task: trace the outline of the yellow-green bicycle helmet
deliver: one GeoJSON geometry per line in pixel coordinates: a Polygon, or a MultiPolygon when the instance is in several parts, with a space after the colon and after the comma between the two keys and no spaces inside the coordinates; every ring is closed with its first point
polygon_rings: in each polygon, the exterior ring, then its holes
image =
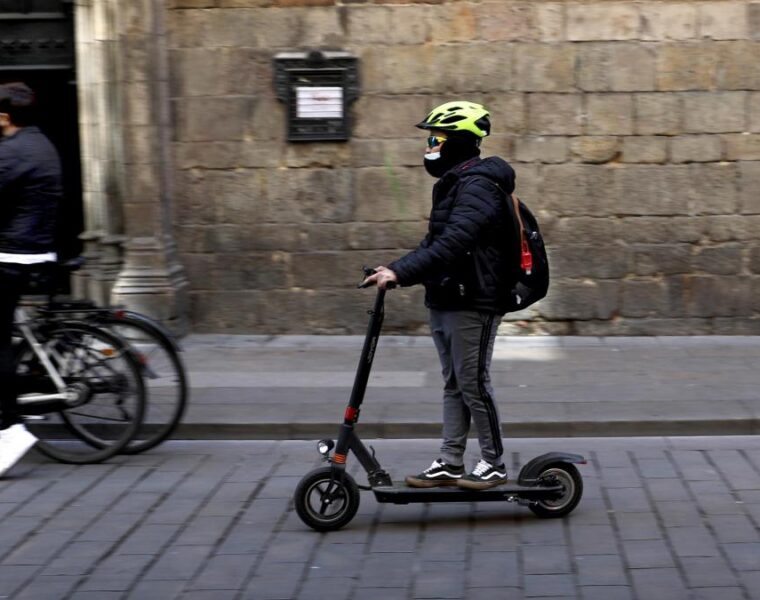
{"type": "Polygon", "coordinates": [[[422,129],[435,129],[453,132],[468,132],[479,138],[487,137],[490,133],[490,114],[482,105],[467,101],[451,101],[438,106],[431,111],[422,122],[415,126],[422,129]]]}

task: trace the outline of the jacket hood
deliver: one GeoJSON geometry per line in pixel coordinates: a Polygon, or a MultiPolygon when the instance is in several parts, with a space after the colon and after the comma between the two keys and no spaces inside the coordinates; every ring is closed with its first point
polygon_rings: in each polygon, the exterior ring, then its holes
{"type": "Polygon", "coordinates": [[[514,186],[515,173],[511,166],[504,160],[497,156],[493,156],[483,159],[474,159],[461,165],[456,170],[458,177],[467,177],[475,175],[484,176],[498,184],[503,189],[511,193],[514,186]]]}
{"type": "Polygon", "coordinates": [[[497,184],[506,194],[512,194],[515,188],[515,173],[512,167],[504,160],[496,155],[483,159],[476,157],[459,164],[447,172],[436,184],[436,189],[447,190],[454,186],[461,179],[476,176],[485,177],[497,184]]]}

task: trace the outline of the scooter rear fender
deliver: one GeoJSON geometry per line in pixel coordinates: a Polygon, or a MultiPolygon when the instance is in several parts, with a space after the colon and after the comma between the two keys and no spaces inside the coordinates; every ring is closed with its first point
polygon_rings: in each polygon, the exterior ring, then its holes
{"type": "Polygon", "coordinates": [[[565,463],[586,464],[586,460],[583,456],[575,454],[560,452],[549,452],[534,458],[523,466],[518,476],[518,484],[523,485],[529,485],[534,484],[539,476],[549,465],[559,463],[565,463]]]}

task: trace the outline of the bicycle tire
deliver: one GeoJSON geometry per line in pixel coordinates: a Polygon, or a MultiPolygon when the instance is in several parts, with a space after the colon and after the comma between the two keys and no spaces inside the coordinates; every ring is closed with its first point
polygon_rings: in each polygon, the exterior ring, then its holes
{"type": "MultiPolygon", "coordinates": [[[[140,428],[145,408],[146,398],[139,362],[127,344],[112,333],[90,324],[64,321],[47,325],[42,344],[66,358],[67,370],[61,374],[65,382],[84,385],[89,393],[81,405],[24,418],[26,426],[38,439],[36,447],[41,453],[60,462],[75,464],[88,464],[101,462],[121,452],[140,428]],[[96,415],[94,411],[96,400],[102,401],[105,414],[96,415]],[[122,371],[116,372],[116,364],[105,365],[105,360],[113,363],[119,359],[122,371]],[[80,371],[76,371],[76,365],[81,365],[80,371]]],[[[43,380],[46,376],[25,338],[17,349],[17,373],[23,376],[25,370],[39,369],[43,380]]],[[[19,410],[24,415],[23,403],[19,410]]]]}
{"type": "Polygon", "coordinates": [[[113,313],[98,313],[94,318],[97,323],[112,331],[132,346],[141,364],[141,370],[146,391],[146,408],[142,424],[135,437],[121,452],[127,454],[136,454],[152,449],[173,435],[185,414],[189,394],[187,373],[175,343],[161,328],[154,325],[147,317],[126,311],[120,311],[118,315],[113,313]]]}

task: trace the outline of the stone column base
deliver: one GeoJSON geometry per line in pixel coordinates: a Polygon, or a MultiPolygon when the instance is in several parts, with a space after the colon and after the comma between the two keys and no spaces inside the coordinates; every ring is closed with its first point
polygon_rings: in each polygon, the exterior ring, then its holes
{"type": "Polygon", "coordinates": [[[82,268],[71,275],[71,295],[77,299],[87,299],[92,300],[102,306],[105,298],[95,284],[98,278],[98,272],[100,257],[100,250],[99,243],[103,234],[91,231],[86,231],[79,236],[79,239],[83,241],[83,247],[82,256],[85,260],[85,264],[82,268]]]}
{"type": "Polygon", "coordinates": [[[182,267],[176,259],[173,244],[163,243],[155,238],[133,238],[124,245],[125,255],[124,267],[119,274],[111,292],[111,303],[142,313],[156,319],[166,326],[174,333],[181,336],[187,333],[189,328],[187,291],[189,286],[182,267]]]}

